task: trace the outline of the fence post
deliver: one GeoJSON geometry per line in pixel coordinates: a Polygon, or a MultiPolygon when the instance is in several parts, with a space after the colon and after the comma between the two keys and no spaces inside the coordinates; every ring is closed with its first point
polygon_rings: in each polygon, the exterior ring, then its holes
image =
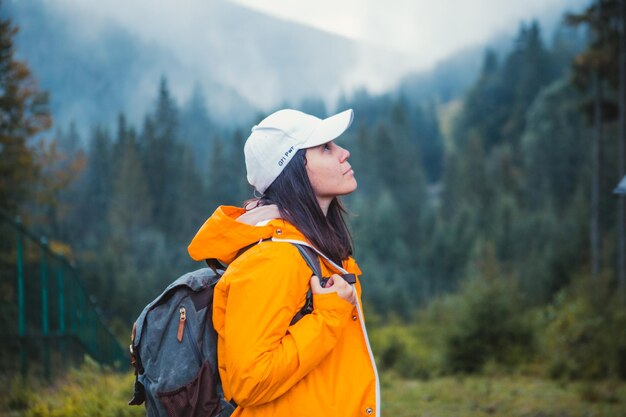
{"type": "Polygon", "coordinates": [[[89,341],[88,343],[91,355],[94,360],[99,361],[99,356],[97,350],[98,349],[97,342],[97,314],[93,302],[92,296],[90,296],[89,299],[91,309],[90,309],[89,332],[89,341]]]}
{"type": "Polygon", "coordinates": [[[47,255],[46,253],[47,239],[43,236],[40,241],[41,243],[41,289],[42,311],[42,330],[43,342],[42,346],[43,350],[44,375],[46,379],[51,380],[50,365],[49,333],[48,300],[47,266],[46,259],[47,255]]]}
{"type": "MultiPolygon", "coordinates": [[[[19,216],[12,216],[0,209],[0,221],[5,221],[16,230],[16,291],[17,313],[14,305],[8,306],[14,324],[7,330],[14,343],[17,335],[17,344],[20,372],[22,376],[27,377],[32,361],[29,357],[30,349],[34,349],[42,364],[37,366],[37,372],[42,365],[45,378],[50,382],[56,365],[66,362],[68,351],[74,353],[74,346],[78,351],[89,353],[102,362],[107,362],[110,355],[109,348],[120,357],[120,347],[112,333],[104,323],[103,313],[82,286],[73,263],[67,263],[64,257],[51,251],[46,237],[38,237],[22,226],[19,216]],[[27,292],[26,274],[30,274],[29,264],[29,243],[39,244],[40,258],[40,289],[33,288],[35,299],[38,292],[41,300],[29,300],[27,292]],[[56,353],[60,353],[61,361],[56,360],[56,353]],[[55,320],[55,314],[59,314],[58,325],[55,320]],[[37,312],[39,304],[42,313],[37,312]],[[57,346],[57,335],[60,341],[57,346]],[[59,265],[54,264],[58,260],[59,265]]],[[[36,260],[34,258],[32,276],[36,279],[36,260]]],[[[2,337],[6,336],[3,328],[2,337]]],[[[38,249],[34,246],[33,253],[38,249]]],[[[76,356],[72,354],[70,360],[76,356]]]]}
{"type": "Polygon", "coordinates": [[[64,264],[62,260],[59,260],[59,266],[57,272],[57,285],[58,293],[59,315],[59,341],[60,353],[62,362],[65,362],[65,336],[66,338],[65,329],[65,305],[64,282],[64,264]]]}
{"type": "Polygon", "coordinates": [[[78,319],[79,321],[78,312],[79,306],[78,295],[79,287],[77,284],[76,274],[75,271],[72,271],[72,284],[74,284],[70,286],[71,301],[70,299],[71,313],[71,318],[70,322],[72,335],[76,338],[78,338],[79,326],[78,319]]]}
{"type": "Polygon", "coordinates": [[[25,312],[24,289],[23,251],[23,242],[21,229],[19,227],[21,222],[18,216],[15,221],[18,225],[17,232],[17,275],[18,317],[19,356],[20,364],[20,370],[23,377],[26,377],[27,373],[27,365],[26,357],[25,336],[26,331],[25,312]]]}
{"type": "Polygon", "coordinates": [[[86,327],[87,329],[86,321],[86,317],[87,313],[85,309],[85,297],[82,286],[79,291],[79,308],[78,312],[79,322],[79,330],[78,339],[83,346],[86,351],[87,347],[86,327]]]}

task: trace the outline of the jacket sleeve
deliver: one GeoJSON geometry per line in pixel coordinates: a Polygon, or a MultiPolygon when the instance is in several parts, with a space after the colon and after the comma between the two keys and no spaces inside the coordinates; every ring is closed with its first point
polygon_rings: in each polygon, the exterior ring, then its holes
{"type": "Polygon", "coordinates": [[[224,347],[221,359],[227,371],[231,396],[243,408],[271,401],[285,393],[323,360],[334,347],[351,315],[353,306],[334,293],[314,295],[314,311],[290,327],[290,323],[295,313],[302,307],[311,272],[302,259],[296,248],[289,244],[272,243],[259,245],[242,257],[230,274],[227,299],[224,314],[224,347]]]}

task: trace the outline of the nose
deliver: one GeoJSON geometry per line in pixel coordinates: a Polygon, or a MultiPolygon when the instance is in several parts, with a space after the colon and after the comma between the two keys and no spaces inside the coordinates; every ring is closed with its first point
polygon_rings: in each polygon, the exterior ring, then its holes
{"type": "Polygon", "coordinates": [[[350,152],[346,149],[342,147],[339,146],[340,150],[340,162],[345,162],[350,156],[350,152]]]}

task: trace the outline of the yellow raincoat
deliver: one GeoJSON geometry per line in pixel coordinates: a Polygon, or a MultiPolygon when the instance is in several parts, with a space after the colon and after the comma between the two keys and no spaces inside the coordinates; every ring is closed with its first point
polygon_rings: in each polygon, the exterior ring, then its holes
{"type": "MultiPolygon", "coordinates": [[[[377,372],[367,337],[361,309],[340,298],[336,293],[313,295],[314,311],[290,327],[291,320],[304,304],[312,272],[291,240],[311,245],[293,225],[281,219],[275,219],[262,226],[252,226],[235,220],[246,210],[222,205],[202,226],[187,249],[194,260],[216,258],[230,266],[214,290],[213,323],[218,335],[218,355],[219,371],[226,399],[232,399],[239,405],[232,416],[339,417],[379,415],[380,398],[377,372]],[[237,258],[240,249],[265,239],[269,239],[253,246],[237,258]]],[[[325,258],[321,265],[325,277],[335,273],[362,274],[355,261],[350,257],[340,267],[325,258]]],[[[361,288],[357,278],[356,288],[360,304],[361,288]]]]}

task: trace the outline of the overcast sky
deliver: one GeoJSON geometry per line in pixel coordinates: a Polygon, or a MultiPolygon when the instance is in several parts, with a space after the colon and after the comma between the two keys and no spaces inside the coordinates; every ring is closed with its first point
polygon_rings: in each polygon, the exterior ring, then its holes
{"type": "Polygon", "coordinates": [[[557,13],[568,8],[579,9],[590,0],[320,0],[310,1],[288,0],[231,0],[237,3],[286,19],[306,24],[351,38],[381,45],[401,52],[410,57],[417,67],[427,67],[450,54],[464,47],[481,43],[501,33],[516,31],[520,21],[557,13]]]}
{"type": "MultiPolygon", "coordinates": [[[[307,83],[331,105],[337,98],[355,88],[365,87],[373,93],[388,91],[396,86],[401,77],[409,73],[427,69],[442,60],[468,47],[483,47],[497,36],[513,37],[522,23],[537,18],[545,22],[545,17],[560,18],[565,10],[579,10],[592,0],[224,0],[6,0],[16,2],[41,2],[64,16],[76,38],[82,41],[100,38],[104,31],[123,29],[145,45],[157,46],[167,65],[159,68],[148,68],[133,90],[128,106],[140,113],[144,110],[139,104],[153,99],[155,84],[161,76],[166,75],[179,102],[185,102],[198,83],[207,89],[208,77],[235,92],[257,108],[268,109],[286,100],[296,101],[303,94],[312,94],[303,88],[283,90],[304,72],[293,68],[297,63],[313,69],[310,59],[332,66],[332,62],[324,62],[324,50],[334,51],[333,46],[320,42],[318,51],[303,51],[299,48],[295,62],[269,62],[276,50],[251,43],[243,52],[214,47],[215,45],[235,45],[245,30],[253,21],[271,25],[272,19],[258,19],[258,15],[240,10],[241,6],[288,21],[312,27],[380,48],[360,47],[347,68],[338,68],[337,73],[316,69],[314,74],[307,74],[307,83]],[[239,52],[243,59],[235,60],[239,52]]],[[[298,48],[297,34],[313,32],[293,28],[294,39],[282,34],[281,41],[289,40],[290,47],[298,48]]],[[[219,97],[213,90],[206,96],[219,97]]],[[[252,32],[259,27],[252,25],[252,32]]]]}
{"type": "MultiPolygon", "coordinates": [[[[427,67],[464,47],[482,43],[501,33],[516,32],[520,22],[551,13],[556,14],[568,8],[579,9],[591,0],[308,0],[229,0],[268,14],[342,35],[349,38],[383,46],[405,54],[413,62],[416,69],[427,67]]],[[[97,35],[96,17],[104,23],[110,19],[151,41],[168,44],[182,32],[203,28],[203,16],[211,2],[224,2],[228,0],[48,0],[56,5],[84,15],[84,21],[97,35]]]]}

